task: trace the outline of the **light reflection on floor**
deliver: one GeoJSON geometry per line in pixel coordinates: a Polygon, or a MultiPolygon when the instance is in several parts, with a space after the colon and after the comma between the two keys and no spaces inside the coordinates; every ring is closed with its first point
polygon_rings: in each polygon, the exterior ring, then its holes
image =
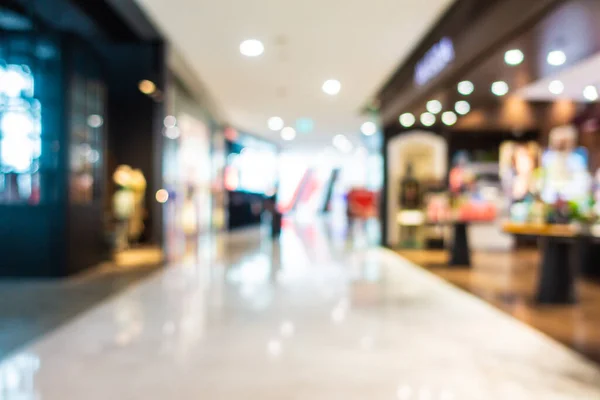
{"type": "Polygon", "coordinates": [[[172,263],[171,267],[131,288],[0,363],[0,400],[143,399],[308,399],[314,400],[349,399],[452,400],[591,399],[600,398],[600,373],[596,367],[570,351],[394,255],[372,245],[372,238],[357,227],[349,240],[332,234],[333,228],[314,222],[285,229],[279,243],[271,243],[266,232],[244,231],[200,244],[198,251],[172,263]]]}

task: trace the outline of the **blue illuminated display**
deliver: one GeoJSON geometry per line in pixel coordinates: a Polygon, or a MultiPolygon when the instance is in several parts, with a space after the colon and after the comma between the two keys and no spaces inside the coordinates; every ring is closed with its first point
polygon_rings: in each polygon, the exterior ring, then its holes
{"type": "Polygon", "coordinates": [[[34,99],[34,81],[32,73],[27,66],[9,65],[5,68],[0,67],[0,173],[34,173],[33,162],[41,156],[41,107],[40,102],[34,99]]]}

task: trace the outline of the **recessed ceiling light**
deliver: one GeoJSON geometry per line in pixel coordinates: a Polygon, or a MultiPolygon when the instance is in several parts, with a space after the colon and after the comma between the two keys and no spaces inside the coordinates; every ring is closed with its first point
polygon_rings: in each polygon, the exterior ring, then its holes
{"type": "Polygon", "coordinates": [[[555,80],[551,81],[548,88],[551,93],[557,95],[559,95],[563,93],[564,89],[564,84],[559,80],[555,80]]]}
{"type": "Polygon", "coordinates": [[[464,101],[460,101],[456,102],[455,106],[455,110],[458,114],[462,115],[466,115],[470,112],[471,108],[470,104],[466,101],[462,100],[464,101]]]}
{"type": "Polygon", "coordinates": [[[277,131],[281,130],[284,126],[284,122],[282,118],[275,116],[268,119],[268,127],[273,131],[277,131]]]}
{"type": "Polygon", "coordinates": [[[352,144],[345,135],[339,134],[333,138],[333,145],[340,151],[345,153],[349,153],[353,149],[353,145],[352,144]]]}
{"type": "Polygon", "coordinates": [[[462,81],[457,85],[457,89],[460,94],[467,96],[473,93],[474,89],[474,84],[470,81],[462,81]]]}
{"type": "Polygon", "coordinates": [[[567,58],[565,53],[563,51],[559,50],[556,50],[549,52],[547,56],[547,63],[553,66],[558,66],[562,65],[566,62],[567,58]]]}
{"type": "Polygon", "coordinates": [[[262,42],[258,40],[254,39],[250,39],[243,41],[240,45],[240,53],[245,56],[250,57],[256,57],[261,55],[264,51],[264,46],[262,42]]]}
{"type": "Polygon", "coordinates": [[[344,135],[340,134],[336,135],[335,135],[332,141],[333,145],[337,148],[342,147],[343,145],[347,140],[347,139],[344,135]]]}
{"type": "Polygon", "coordinates": [[[369,136],[374,135],[377,131],[377,127],[375,123],[370,121],[366,121],[368,122],[363,123],[361,127],[361,131],[364,135],[369,136]]]}
{"type": "Polygon", "coordinates": [[[290,141],[294,140],[296,136],[296,132],[294,128],[290,127],[286,127],[282,129],[280,133],[282,139],[286,141],[290,141]]]}
{"type": "Polygon", "coordinates": [[[442,121],[445,125],[450,126],[454,125],[457,121],[457,116],[454,112],[450,111],[447,111],[442,114],[442,121]]]}
{"type": "Polygon", "coordinates": [[[428,100],[426,107],[429,112],[433,114],[438,114],[442,109],[442,105],[440,101],[436,100],[430,100],[429,102],[428,100]]]}
{"type": "Polygon", "coordinates": [[[357,148],[356,147],[355,154],[359,156],[364,157],[368,155],[368,150],[363,146],[361,146],[357,148]]]}
{"type": "Polygon", "coordinates": [[[597,88],[595,86],[589,85],[590,86],[586,86],[583,92],[583,94],[586,100],[590,101],[594,101],[598,100],[599,96],[597,88]]]}
{"type": "Polygon", "coordinates": [[[344,153],[351,153],[354,148],[354,146],[349,140],[346,145],[340,150],[344,153]]]}
{"type": "Polygon", "coordinates": [[[511,49],[513,50],[508,50],[505,54],[504,61],[505,59],[506,64],[513,66],[514,66],[518,65],[522,63],[524,59],[524,55],[522,51],[518,49],[511,49]]]}
{"type": "Polygon", "coordinates": [[[404,113],[399,117],[399,121],[402,126],[406,128],[412,127],[415,123],[416,119],[414,115],[410,113],[404,113]]]}
{"type": "Polygon", "coordinates": [[[323,92],[324,92],[329,95],[336,95],[340,92],[341,88],[341,84],[338,80],[332,79],[325,81],[322,87],[323,92]]]}
{"type": "Polygon", "coordinates": [[[503,81],[497,81],[492,84],[491,89],[492,93],[497,96],[502,96],[506,95],[509,91],[509,87],[507,83],[503,81]]]}
{"type": "Polygon", "coordinates": [[[423,125],[427,127],[429,127],[435,124],[436,120],[436,118],[434,114],[428,112],[424,112],[426,113],[421,114],[420,120],[423,125]]]}
{"type": "Polygon", "coordinates": [[[138,87],[141,92],[147,95],[149,95],[153,94],[156,90],[156,86],[152,81],[148,80],[143,80],[139,82],[138,87]]]}

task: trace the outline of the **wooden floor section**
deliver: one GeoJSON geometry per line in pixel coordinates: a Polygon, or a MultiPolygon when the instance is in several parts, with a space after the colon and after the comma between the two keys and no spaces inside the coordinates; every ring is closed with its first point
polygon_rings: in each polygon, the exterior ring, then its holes
{"type": "Polygon", "coordinates": [[[536,304],[533,300],[537,280],[539,256],[536,250],[521,250],[513,252],[481,252],[473,254],[472,268],[447,268],[447,252],[434,250],[403,250],[398,253],[455,285],[483,299],[518,319],[579,352],[591,360],[600,363],[600,281],[582,278],[578,283],[579,302],[575,305],[555,306],[536,304]]]}

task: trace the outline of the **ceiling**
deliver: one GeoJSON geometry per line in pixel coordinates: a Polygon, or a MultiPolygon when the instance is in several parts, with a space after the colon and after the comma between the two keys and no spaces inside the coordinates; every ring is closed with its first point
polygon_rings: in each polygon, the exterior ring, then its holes
{"type": "Polygon", "coordinates": [[[356,140],[361,125],[368,117],[360,113],[370,99],[454,0],[379,0],[375,2],[363,0],[306,0],[302,1],[280,0],[137,0],[195,71],[215,100],[228,122],[238,129],[279,141],[279,134],[268,130],[267,119],[273,116],[281,116],[288,125],[294,126],[297,118],[311,118],[315,129],[310,133],[298,134],[293,146],[330,144],[332,136],[342,133],[356,140]],[[239,53],[239,46],[242,41],[250,38],[261,40],[265,46],[265,52],[257,58],[246,58],[239,53]],[[343,86],[338,96],[327,96],[320,89],[326,79],[338,79],[343,86]]]}

